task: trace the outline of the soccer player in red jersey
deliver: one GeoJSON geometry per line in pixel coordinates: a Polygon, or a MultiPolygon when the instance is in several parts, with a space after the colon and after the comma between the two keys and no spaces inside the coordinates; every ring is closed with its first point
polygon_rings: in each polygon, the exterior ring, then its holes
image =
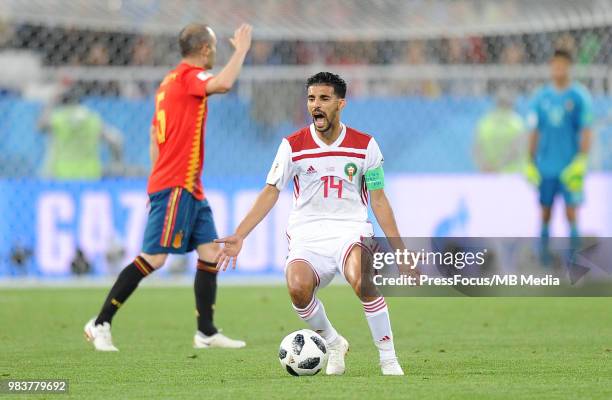
{"type": "Polygon", "coordinates": [[[118,351],[112,342],[110,327],[113,316],[135,290],[142,279],[163,265],[169,253],[181,254],[195,250],[199,253],[194,286],[198,329],[194,337],[194,348],[217,347],[236,348],[245,347],[245,342],[231,339],[220,333],[213,324],[213,314],[217,285],[216,257],[220,246],[213,242],[217,237],[210,207],[204,193],[201,180],[204,152],[204,142],[208,95],[229,92],[238,76],[251,43],[252,26],[245,24],[239,27],[230,40],[235,50],[226,66],[215,77],[209,72],[215,62],[217,40],[214,31],[206,25],[190,24],[181,30],[179,37],[180,50],[183,58],[177,67],[165,76],[155,96],[155,111],[151,128],[150,154],[153,166],[147,189],[150,199],[150,211],[144,235],[142,253],[133,262],[123,269],[109,293],[98,316],[90,320],[85,327],[86,338],[100,351],[118,351]]]}

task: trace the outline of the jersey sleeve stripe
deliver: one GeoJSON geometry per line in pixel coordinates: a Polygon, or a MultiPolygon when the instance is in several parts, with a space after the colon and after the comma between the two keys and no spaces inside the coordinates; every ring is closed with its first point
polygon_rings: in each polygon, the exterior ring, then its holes
{"type": "Polygon", "coordinates": [[[365,182],[365,178],[362,178],[361,187],[361,197],[363,204],[367,206],[369,201],[369,196],[365,182]]]}
{"type": "Polygon", "coordinates": [[[299,197],[300,191],[299,179],[297,175],[293,177],[294,183],[294,197],[297,199],[299,197]]]}

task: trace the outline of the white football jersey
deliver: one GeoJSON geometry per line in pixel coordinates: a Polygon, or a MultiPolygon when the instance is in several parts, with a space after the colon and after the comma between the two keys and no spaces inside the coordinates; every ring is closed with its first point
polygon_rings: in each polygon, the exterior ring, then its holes
{"type": "Polygon", "coordinates": [[[365,182],[364,172],[382,166],[383,158],[378,145],[373,137],[341,124],[341,132],[337,140],[331,145],[326,144],[317,136],[313,123],[282,140],[266,182],[282,191],[289,181],[293,181],[294,189],[293,209],[290,215],[287,232],[291,240],[318,240],[336,237],[345,232],[359,232],[364,235],[373,235],[372,227],[368,220],[368,205],[369,197],[365,182]]]}

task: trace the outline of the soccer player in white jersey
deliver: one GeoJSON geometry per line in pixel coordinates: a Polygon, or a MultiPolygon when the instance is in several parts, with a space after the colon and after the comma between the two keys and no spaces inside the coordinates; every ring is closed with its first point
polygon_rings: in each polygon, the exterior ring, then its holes
{"type": "Polygon", "coordinates": [[[308,107],[313,123],[282,140],[263,189],[252,208],[231,236],[216,240],[224,245],[219,254],[218,268],[225,269],[231,263],[234,267],[244,239],[268,213],[276,203],[280,192],[292,180],[294,187],[294,202],[288,225],[289,251],[286,263],[286,280],[293,307],[301,318],[328,343],[329,357],[326,374],[341,375],[345,370],[344,358],[349,346],[349,342],[336,331],[327,316],[323,304],[316,296],[317,290],[329,284],[337,271],[341,272],[360,299],[376,346],[379,350],[382,375],[404,375],[396,356],[387,305],[383,297],[369,297],[362,293],[361,275],[361,262],[362,238],[373,236],[373,228],[368,219],[367,207],[371,197],[372,210],[387,237],[400,238],[392,210],[384,192],[383,156],[374,138],[351,128],[340,122],[340,113],[345,106],[346,83],[340,76],[327,72],[320,72],[307,80],[308,107]]]}

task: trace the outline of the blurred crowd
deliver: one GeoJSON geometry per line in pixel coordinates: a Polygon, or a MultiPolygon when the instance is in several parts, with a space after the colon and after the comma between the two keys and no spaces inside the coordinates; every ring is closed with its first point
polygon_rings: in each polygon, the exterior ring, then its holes
{"type": "MultiPolygon", "coordinates": [[[[569,49],[577,58],[577,63],[612,63],[612,27],[606,27],[560,32],[533,33],[487,36],[453,37],[416,40],[369,40],[310,41],[296,40],[255,40],[247,61],[251,65],[305,65],[314,63],[336,65],[443,64],[538,64],[545,63],[552,49],[561,46],[569,49]]],[[[179,56],[174,35],[145,35],[134,33],[98,31],[73,28],[23,24],[19,25],[5,25],[0,28],[0,49],[27,49],[38,53],[46,66],[72,65],[95,66],[144,66],[173,65],[179,56]]],[[[230,50],[227,41],[222,38],[219,42],[221,55],[227,56],[230,50]]]]}

